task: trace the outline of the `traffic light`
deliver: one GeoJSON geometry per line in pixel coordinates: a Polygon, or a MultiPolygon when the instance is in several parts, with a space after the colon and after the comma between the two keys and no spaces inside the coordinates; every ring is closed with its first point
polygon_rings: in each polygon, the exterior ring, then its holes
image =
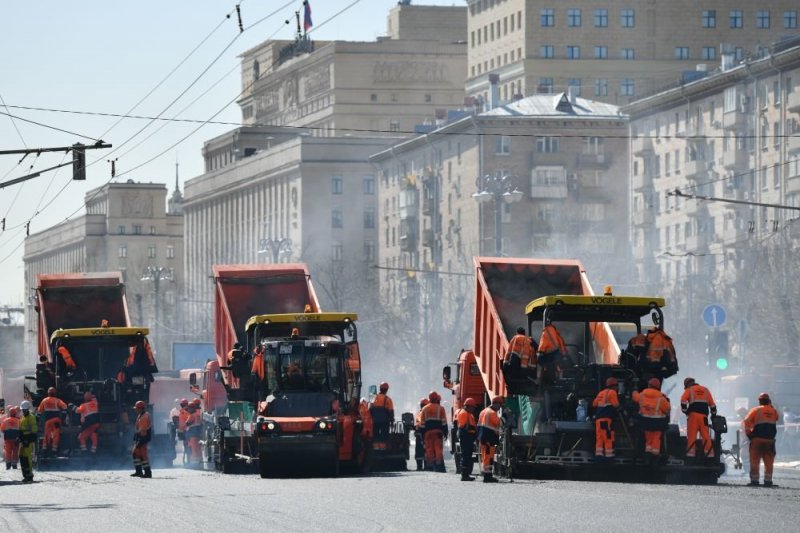
{"type": "Polygon", "coordinates": [[[73,161],[73,180],[86,180],[85,144],[77,143],[72,145],[73,161]]]}
{"type": "Polygon", "coordinates": [[[729,365],[729,355],[728,330],[717,330],[709,332],[706,336],[707,346],[706,351],[708,359],[707,363],[708,367],[720,371],[724,371],[728,369],[729,365]]]}

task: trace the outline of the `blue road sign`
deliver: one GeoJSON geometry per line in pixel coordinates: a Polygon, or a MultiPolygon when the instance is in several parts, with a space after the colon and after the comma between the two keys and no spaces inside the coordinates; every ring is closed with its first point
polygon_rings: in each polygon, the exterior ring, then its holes
{"type": "Polygon", "coordinates": [[[702,313],[702,317],[705,323],[710,327],[718,327],[723,325],[726,320],[726,313],[723,307],[717,304],[712,304],[705,307],[702,313]]]}

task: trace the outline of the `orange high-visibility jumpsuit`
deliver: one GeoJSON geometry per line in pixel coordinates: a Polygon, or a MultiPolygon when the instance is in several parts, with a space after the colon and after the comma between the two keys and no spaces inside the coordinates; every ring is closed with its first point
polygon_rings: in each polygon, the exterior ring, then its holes
{"type": "Polygon", "coordinates": [[[369,408],[367,401],[362,399],[359,404],[359,414],[361,418],[362,422],[362,427],[361,434],[362,438],[369,440],[373,438],[373,427],[372,420],[369,408]]]}
{"type": "Polygon", "coordinates": [[[67,409],[67,405],[61,400],[56,397],[47,396],[40,403],[38,409],[38,413],[43,416],[45,422],[44,427],[44,449],[50,448],[53,453],[57,452],[60,443],[61,429],[61,412],[67,409]]]}
{"type": "Polygon", "coordinates": [[[202,459],[202,451],[200,445],[200,441],[202,430],[202,425],[200,412],[196,410],[193,412],[189,412],[186,422],[186,435],[187,443],[191,451],[191,455],[190,458],[192,462],[200,462],[202,459]]]}
{"type": "Polygon", "coordinates": [[[663,432],[662,426],[668,419],[671,408],[669,399],[658,390],[652,388],[648,388],[640,392],[634,392],[632,397],[633,401],[639,405],[640,425],[643,431],[645,439],[645,452],[654,455],[660,455],[661,451],[661,443],[663,432]]]}
{"type": "Polygon", "coordinates": [[[100,426],[99,407],[96,399],[91,400],[83,403],[75,410],[81,415],[81,424],[82,430],[78,437],[81,450],[86,450],[86,440],[91,439],[92,446],[91,451],[96,452],[98,444],[98,438],[97,431],[100,426]]]}
{"type": "Polygon", "coordinates": [[[443,444],[443,438],[448,434],[447,421],[445,409],[438,403],[432,402],[422,408],[420,415],[420,423],[424,430],[424,444],[426,469],[430,470],[435,469],[440,471],[444,471],[443,444]]]}
{"type": "Polygon", "coordinates": [[[62,357],[68,370],[76,370],[77,366],[72,357],[68,349],[64,346],[59,346],[57,351],[62,357]]]}
{"type": "Polygon", "coordinates": [[[702,385],[695,384],[685,389],[681,397],[681,408],[687,417],[687,457],[696,457],[696,449],[697,434],[699,433],[703,444],[703,452],[706,457],[714,457],[713,443],[710,436],[708,426],[707,415],[716,413],[716,406],[710,391],[702,385]]]}
{"type": "Polygon", "coordinates": [[[520,368],[525,369],[535,367],[537,363],[536,354],[535,354],[532,340],[527,336],[523,334],[516,334],[509,342],[508,349],[504,361],[508,363],[511,359],[512,355],[518,356],[520,361],[520,368]]]}
{"type": "Polygon", "coordinates": [[[539,353],[544,354],[551,354],[556,353],[563,355],[567,354],[567,348],[564,340],[557,328],[553,324],[549,324],[544,327],[539,342],[539,353]]]}
{"type": "Polygon", "coordinates": [[[372,420],[374,435],[373,448],[384,450],[388,448],[389,430],[390,425],[394,422],[394,414],[393,403],[390,397],[384,393],[379,393],[373,400],[369,408],[372,420]]]}
{"type": "Polygon", "coordinates": [[[16,417],[8,415],[0,421],[0,432],[2,432],[4,441],[4,456],[7,469],[12,468],[16,468],[19,459],[20,439],[20,419],[16,417]]]}
{"type": "Polygon", "coordinates": [[[501,429],[501,421],[496,411],[490,407],[487,407],[480,413],[478,422],[481,457],[481,470],[484,475],[491,475],[493,472],[493,465],[496,447],[499,442],[499,437],[501,429]]]}
{"type": "Polygon", "coordinates": [[[606,388],[598,393],[593,402],[593,406],[596,410],[595,415],[596,436],[595,453],[596,456],[603,456],[611,458],[615,456],[614,447],[615,434],[612,428],[613,422],[619,407],[619,402],[617,391],[613,388],[606,388]]]}
{"type": "Polygon", "coordinates": [[[776,455],[775,444],[775,438],[777,431],[778,411],[771,405],[760,405],[750,410],[743,422],[745,432],[750,440],[749,450],[750,466],[750,476],[751,482],[758,482],[760,474],[760,461],[764,461],[764,482],[772,482],[774,460],[776,455]]]}
{"type": "Polygon", "coordinates": [[[150,466],[147,445],[151,437],[151,431],[152,425],[150,415],[146,410],[138,415],[135,424],[135,432],[134,441],[136,443],[132,452],[133,462],[137,470],[140,468],[147,474],[150,470],[150,466]]]}

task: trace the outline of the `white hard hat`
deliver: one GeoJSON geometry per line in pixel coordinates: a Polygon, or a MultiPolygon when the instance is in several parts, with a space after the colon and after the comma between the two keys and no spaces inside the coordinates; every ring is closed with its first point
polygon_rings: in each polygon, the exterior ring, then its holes
{"type": "Polygon", "coordinates": [[[30,401],[24,400],[26,401],[21,402],[20,407],[20,409],[24,411],[26,410],[30,410],[32,406],[31,405],[30,401]]]}

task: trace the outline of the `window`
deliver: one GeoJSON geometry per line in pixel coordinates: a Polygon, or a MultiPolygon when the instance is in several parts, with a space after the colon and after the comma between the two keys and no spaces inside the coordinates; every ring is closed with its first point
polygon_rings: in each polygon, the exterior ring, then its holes
{"type": "Polygon", "coordinates": [[[572,90],[576,96],[581,96],[581,87],[582,83],[580,78],[572,78],[568,79],[568,88],[572,90]]]}
{"type": "Polygon", "coordinates": [[[608,9],[595,9],[594,14],[594,26],[597,27],[603,27],[603,28],[608,26],[608,9]]]}
{"type": "Polygon", "coordinates": [[[551,45],[544,45],[540,46],[540,57],[544,59],[552,59],[554,56],[554,47],[551,45]]]}
{"type": "Polygon", "coordinates": [[[594,58],[597,59],[607,59],[608,55],[608,50],[607,46],[595,46],[594,49],[594,58]]]}
{"type": "Polygon", "coordinates": [[[364,229],[375,229],[375,223],[376,215],[374,207],[367,207],[364,212],[364,229]]]}
{"type": "Polygon", "coordinates": [[[156,246],[154,245],[149,245],[148,248],[148,258],[155,258],[156,256],[156,246]]]}
{"type": "Polygon", "coordinates": [[[133,224],[133,233],[136,235],[141,235],[142,233],[142,225],[133,224]]]}
{"type": "Polygon", "coordinates": [[[432,101],[432,95],[430,94],[424,94],[424,102],[427,103],[431,103],[432,101]]]}
{"type": "Polygon", "coordinates": [[[687,47],[675,47],[675,59],[681,60],[685,60],[689,59],[689,48],[687,47]]]}
{"type": "Polygon", "coordinates": [[[553,92],[553,84],[554,86],[553,78],[540,78],[539,82],[538,91],[540,93],[549,94],[553,92]]]}
{"type": "Polygon", "coordinates": [[[716,10],[707,10],[702,12],[702,28],[716,28],[716,10]]]}
{"type": "Polygon", "coordinates": [[[783,15],[783,24],[785,29],[795,29],[798,27],[797,20],[797,11],[786,11],[783,15]]]}
{"type": "Polygon", "coordinates": [[[571,8],[573,9],[568,9],[567,20],[568,18],[568,27],[581,27],[581,9],[571,8]]]}
{"type": "Polygon", "coordinates": [[[119,225],[118,228],[118,234],[122,235],[126,234],[126,226],[124,225],[119,225]]]}
{"type": "Polygon", "coordinates": [[[150,235],[155,235],[156,233],[156,227],[151,225],[149,229],[149,231],[150,235]]]}
{"type": "Polygon", "coordinates": [[[703,47],[702,50],[702,59],[705,60],[715,60],[716,58],[716,47],[711,46],[713,47],[703,47]]]}
{"type": "Polygon", "coordinates": [[[375,179],[373,175],[368,175],[363,178],[363,193],[366,195],[375,195],[375,179]]]}
{"type": "Polygon", "coordinates": [[[167,259],[174,259],[175,257],[175,247],[172,245],[168,245],[166,251],[166,255],[167,259]]]}
{"type": "Polygon", "coordinates": [[[118,257],[121,258],[127,258],[127,245],[125,244],[120,244],[118,250],[118,257]]]}
{"type": "Polygon", "coordinates": [[[729,16],[729,24],[730,28],[738,29],[743,27],[743,12],[740,10],[731,10],[729,16]]]}
{"type": "Polygon", "coordinates": [[[341,209],[332,209],[332,228],[343,228],[343,214],[341,209]]]}
{"type": "Polygon", "coordinates": [[[364,254],[364,262],[374,262],[376,258],[376,247],[374,241],[365,241],[363,250],[364,254]]]}
{"type": "Polygon", "coordinates": [[[621,84],[620,88],[621,92],[621,95],[626,96],[635,96],[635,91],[634,80],[629,78],[621,79],[621,84]]]}
{"type": "Polygon", "coordinates": [[[331,177],[332,187],[332,194],[337,195],[343,194],[343,179],[341,175],[335,175],[331,177]]]}
{"type": "Polygon", "coordinates": [[[567,59],[580,59],[580,47],[575,45],[569,45],[566,47],[566,51],[567,59]]]}
{"type": "Polygon", "coordinates": [[[736,47],[734,50],[734,54],[735,60],[736,62],[740,62],[742,61],[744,57],[743,48],[741,47],[736,47]]]}
{"type": "Polygon", "coordinates": [[[620,15],[620,23],[621,27],[628,28],[635,27],[635,14],[634,9],[630,8],[626,8],[621,10],[620,15]]]}
{"type": "Polygon", "coordinates": [[[338,262],[342,261],[343,257],[343,247],[342,243],[334,242],[331,249],[331,256],[332,260],[338,262]]]}
{"type": "Polygon", "coordinates": [[[756,27],[759,29],[768,29],[770,26],[770,12],[767,10],[760,10],[756,12],[756,27]]]}
{"type": "Polygon", "coordinates": [[[620,54],[620,58],[626,60],[631,60],[635,59],[635,53],[633,48],[622,48],[620,54]]]}
{"type": "Polygon", "coordinates": [[[506,155],[510,154],[511,148],[511,137],[507,136],[497,136],[496,141],[495,154],[506,155]]]}
{"type": "Polygon", "coordinates": [[[392,132],[397,132],[400,130],[400,126],[399,121],[393,120],[389,122],[389,130],[392,132]]]}
{"type": "Polygon", "coordinates": [[[371,93],[370,96],[370,101],[372,102],[376,102],[378,101],[378,97],[376,93],[371,93]]]}
{"type": "Polygon", "coordinates": [[[542,153],[555,153],[559,151],[559,137],[536,137],[536,144],[537,152],[542,153]]]}
{"type": "Polygon", "coordinates": [[[541,27],[554,27],[554,9],[550,8],[545,8],[540,11],[540,21],[541,27]]]}
{"type": "Polygon", "coordinates": [[[596,79],[595,82],[595,96],[608,96],[608,79],[596,79]]]}

